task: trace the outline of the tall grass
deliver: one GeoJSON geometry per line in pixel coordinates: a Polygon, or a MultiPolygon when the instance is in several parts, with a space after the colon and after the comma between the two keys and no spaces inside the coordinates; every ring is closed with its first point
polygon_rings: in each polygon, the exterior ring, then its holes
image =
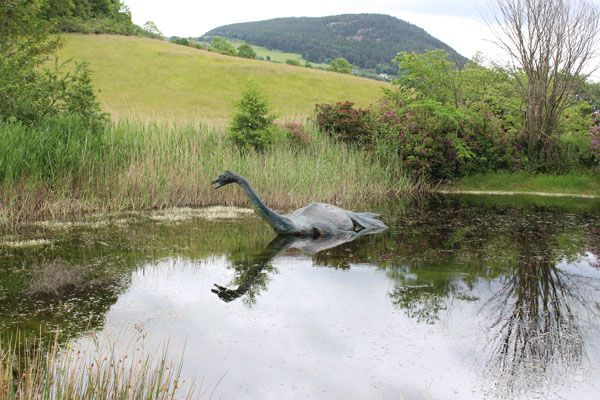
{"type": "Polygon", "coordinates": [[[120,399],[169,400],[178,398],[191,399],[193,395],[193,384],[185,391],[180,390],[182,382],[180,381],[181,363],[172,362],[168,356],[168,346],[153,357],[136,352],[135,346],[119,355],[113,347],[97,345],[90,353],[77,351],[61,346],[56,339],[48,346],[39,338],[27,340],[18,334],[6,340],[0,340],[0,398],[7,400],[66,400],[97,399],[116,400],[120,399]]]}
{"type": "Polygon", "coordinates": [[[107,148],[103,135],[92,134],[81,120],[75,116],[66,115],[59,117],[45,119],[38,126],[31,126],[20,123],[0,124],[0,176],[0,180],[7,184],[14,184],[24,178],[38,180],[50,183],[72,179],[80,174],[82,169],[92,161],[99,162],[101,156],[107,148]]]}
{"type": "Polygon", "coordinates": [[[109,125],[103,134],[94,134],[80,129],[75,121],[67,118],[36,128],[26,128],[17,124],[0,124],[0,209],[0,222],[4,214],[4,224],[16,225],[27,219],[70,216],[91,211],[114,211],[154,209],[174,206],[247,205],[246,199],[235,186],[214,190],[209,182],[225,170],[232,170],[246,177],[269,206],[285,211],[315,201],[333,202],[347,207],[386,198],[393,194],[402,194],[412,189],[412,183],[398,165],[384,164],[368,153],[333,141],[308,124],[308,130],[313,139],[310,143],[302,145],[281,139],[271,150],[264,153],[240,152],[227,137],[225,123],[188,123],[181,125],[128,120],[109,125]]]}

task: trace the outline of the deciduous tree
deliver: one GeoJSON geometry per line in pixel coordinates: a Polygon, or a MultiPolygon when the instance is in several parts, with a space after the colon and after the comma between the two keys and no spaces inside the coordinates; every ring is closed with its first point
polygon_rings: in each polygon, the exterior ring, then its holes
{"type": "Polygon", "coordinates": [[[346,59],[342,57],[339,57],[335,59],[330,63],[330,68],[332,71],[341,73],[350,74],[352,71],[352,66],[346,59]]]}
{"type": "Polygon", "coordinates": [[[590,62],[595,54],[600,24],[600,10],[597,6],[585,0],[496,0],[494,10],[488,18],[490,25],[497,28],[497,42],[510,58],[509,69],[518,83],[524,107],[523,142],[530,160],[543,165],[552,150],[562,113],[575,99],[574,92],[582,78],[590,73],[590,62]]]}
{"type": "Polygon", "coordinates": [[[252,47],[247,43],[243,43],[238,47],[237,52],[238,56],[244,58],[255,59],[256,57],[256,53],[252,47]]]}

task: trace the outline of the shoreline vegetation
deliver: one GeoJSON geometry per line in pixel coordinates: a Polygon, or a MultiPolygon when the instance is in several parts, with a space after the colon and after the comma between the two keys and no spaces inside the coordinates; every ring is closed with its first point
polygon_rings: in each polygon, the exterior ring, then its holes
{"type": "Polygon", "coordinates": [[[439,189],[434,191],[434,193],[445,194],[456,194],[479,195],[502,196],[527,196],[550,197],[567,197],[589,199],[595,199],[600,198],[599,195],[568,193],[537,192],[523,191],[518,191],[478,190],[445,189],[439,189]]]}
{"type": "Polygon", "coordinates": [[[0,207],[0,226],[14,230],[27,221],[43,219],[70,219],[80,217],[88,213],[149,210],[173,207],[234,206],[247,206],[246,199],[236,190],[216,191],[209,182],[225,170],[232,170],[246,177],[254,185],[268,206],[285,211],[315,201],[320,201],[349,206],[381,200],[418,190],[417,185],[397,166],[388,164],[361,149],[338,143],[308,123],[305,128],[310,142],[297,143],[284,137],[274,143],[272,149],[266,152],[239,149],[227,136],[227,126],[198,123],[173,124],[136,121],[111,122],[102,134],[91,133],[74,118],[58,117],[34,129],[20,124],[0,123],[0,165],[5,166],[1,172],[0,207]]]}
{"type": "Polygon", "coordinates": [[[600,197],[600,172],[592,170],[580,170],[561,174],[552,174],[544,173],[534,174],[523,172],[514,172],[502,171],[470,175],[440,186],[438,192],[463,193],[509,195],[522,195],[526,194],[553,197],[569,197],[596,198],[600,197]]]}
{"type": "Polygon", "coordinates": [[[129,343],[110,343],[91,336],[87,350],[77,350],[59,340],[56,336],[49,338],[40,337],[28,338],[17,333],[12,335],[0,335],[0,398],[7,400],[88,399],[153,399],[157,400],[190,399],[196,398],[194,382],[188,382],[181,378],[182,356],[173,359],[168,343],[158,347],[153,356],[143,354],[144,341],[139,338],[129,343]]]}

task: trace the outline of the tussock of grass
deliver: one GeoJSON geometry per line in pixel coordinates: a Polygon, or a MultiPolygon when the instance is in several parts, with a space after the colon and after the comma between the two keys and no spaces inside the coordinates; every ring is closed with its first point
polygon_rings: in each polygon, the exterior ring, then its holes
{"type": "Polygon", "coordinates": [[[180,383],[181,362],[177,363],[171,361],[168,356],[168,345],[153,357],[145,356],[138,350],[139,343],[131,343],[129,351],[119,354],[111,344],[101,345],[98,342],[90,352],[76,351],[60,345],[56,340],[46,346],[41,339],[26,339],[18,335],[11,337],[0,340],[0,398],[7,400],[42,400],[121,399],[172,400],[176,398],[192,399],[193,394],[192,387],[185,393],[180,393],[180,383]]]}
{"type": "MultiPolygon", "coordinates": [[[[0,125],[0,142],[10,139],[10,145],[0,150],[0,163],[6,162],[11,177],[5,177],[0,190],[0,214],[7,215],[6,222],[16,228],[26,220],[66,218],[84,213],[160,209],[175,207],[231,206],[248,207],[248,202],[236,185],[215,190],[209,182],[225,170],[232,170],[246,177],[269,206],[282,211],[288,211],[314,201],[329,202],[349,207],[382,199],[411,190],[411,182],[402,172],[398,165],[383,165],[369,154],[333,141],[309,126],[308,131],[314,139],[309,144],[295,145],[288,140],[282,140],[271,150],[264,153],[240,152],[227,137],[226,125],[191,123],[182,125],[128,121],[120,121],[110,126],[102,136],[79,136],[79,146],[62,146],[60,141],[50,143],[54,152],[50,158],[46,156],[47,140],[37,140],[35,135],[45,135],[46,131],[34,131],[29,135],[10,136],[14,130],[12,124],[0,125]],[[20,164],[18,154],[29,154],[30,162],[20,164]]],[[[60,122],[55,128],[64,131],[69,127],[60,122]]]]}
{"type": "Polygon", "coordinates": [[[269,96],[275,112],[282,116],[305,117],[312,114],[315,104],[349,100],[363,106],[373,103],[381,96],[381,87],[389,84],[357,77],[329,72],[222,55],[152,39],[111,35],[82,35],[70,34],[65,36],[65,46],[59,53],[60,58],[88,61],[93,72],[92,79],[103,108],[116,117],[129,118],[135,115],[141,115],[152,120],[174,118],[181,120],[196,120],[200,118],[228,119],[233,111],[233,104],[239,97],[240,90],[250,78],[269,96]]]}

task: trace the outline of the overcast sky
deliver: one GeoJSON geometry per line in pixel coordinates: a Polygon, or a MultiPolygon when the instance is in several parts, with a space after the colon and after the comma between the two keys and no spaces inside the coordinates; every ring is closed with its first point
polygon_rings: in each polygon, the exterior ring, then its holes
{"type": "MultiPolygon", "coordinates": [[[[324,16],[348,13],[379,13],[391,15],[415,24],[449,45],[466,57],[471,57],[479,50],[491,58],[497,57],[498,53],[493,43],[493,35],[481,16],[487,8],[490,0],[304,0],[296,1],[274,0],[214,0],[210,1],[194,0],[124,0],[131,10],[134,23],[142,25],[147,21],[154,21],[165,36],[200,36],[211,29],[227,24],[294,16],[324,16]]],[[[600,0],[591,0],[599,5],[600,0]]]]}

